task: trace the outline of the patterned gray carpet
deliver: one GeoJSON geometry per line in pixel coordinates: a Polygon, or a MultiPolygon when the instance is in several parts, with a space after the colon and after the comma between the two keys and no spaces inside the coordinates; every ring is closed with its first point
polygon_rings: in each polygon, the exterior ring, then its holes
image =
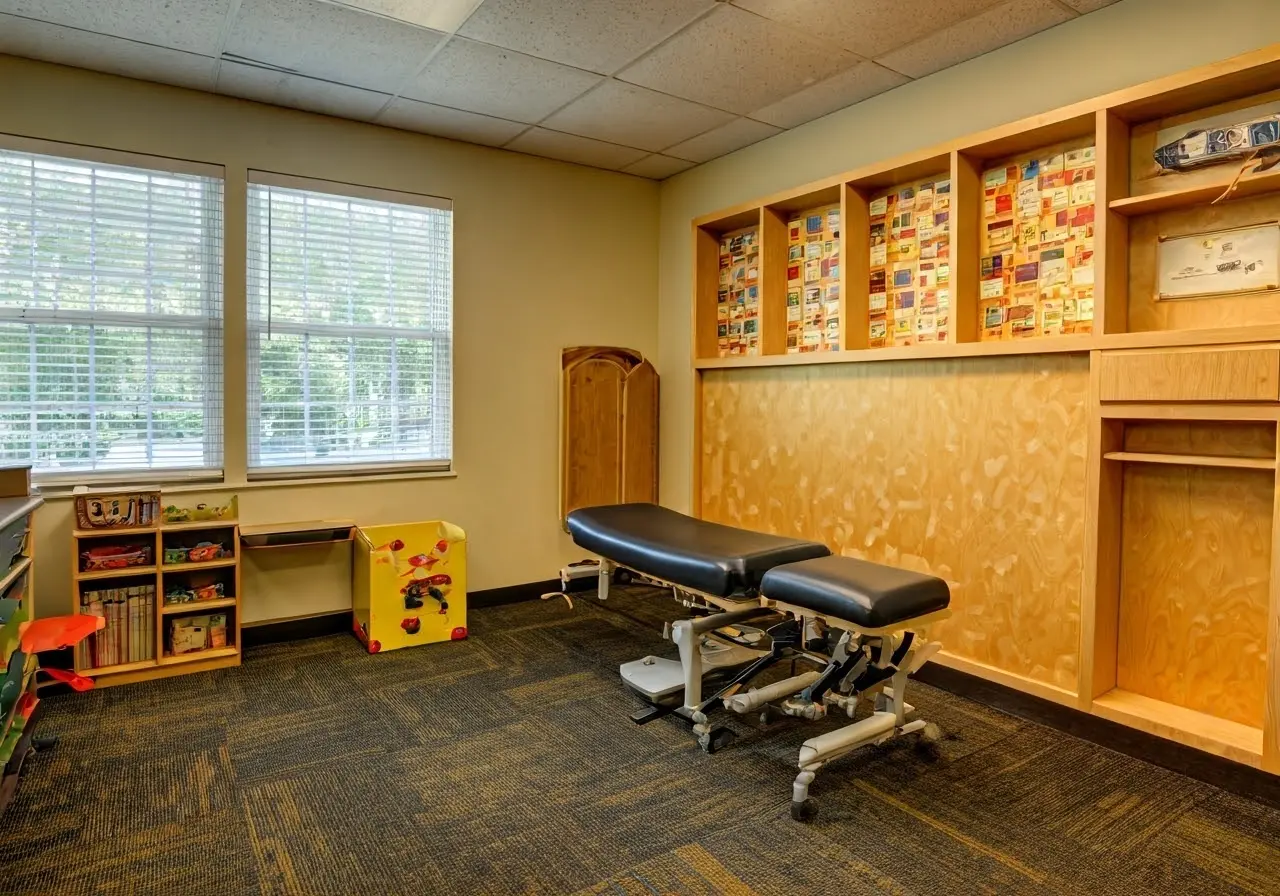
{"type": "Polygon", "coordinates": [[[635,727],[626,717],[638,704],[616,677],[619,662],[670,649],[654,620],[676,616],[677,605],[661,594],[638,591],[613,596],[605,610],[591,601],[522,604],[472,612],[470,640],[368,657],[347,635],[250,650],[241,668],[50,699],[42,730],[64,736],[57,751],[37,757],[0,828],[0,893],[79,894],[635,894],[672,896],[840,894],[1280,894],[1280,813],[1203,784],[921,685],[912,685],[911,701],[948,735],[933,760],[904,743],[861,751],[821,772],[812,791],[822,811],[808,826],[792,822],[788,810],[797,747],[818,729],[789,721],[765,733],[740,725],[741,738],[715,756],[704,755],[675,720],[635,727]]]}

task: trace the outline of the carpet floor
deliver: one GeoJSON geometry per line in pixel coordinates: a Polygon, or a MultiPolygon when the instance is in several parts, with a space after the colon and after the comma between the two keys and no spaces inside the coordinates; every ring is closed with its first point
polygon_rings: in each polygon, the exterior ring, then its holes
{"type": "Polygon", "coordinates": [[[469,640],[369,656],[347,635],[251,649],[238,668],[49,699],[41,731],[63,736],[57,750],[33,758],[18,795],[0,823],[0,894],[219,894],[616,894],[622,896],[937,894],[1280,894],[1280,813],[1185,777],[916,683],[908,698],[946,733],[934,758],[905,742],[864,750],[821,771],[812,791],[821,811],[809,825],[791,821],[788,804],[797,748],[820,727],[785,721],[765,732],[739,723],[740,738],[716,755],[703,755],[685,727],[670,718],[636,727],[626,717],[639,703],[618,680],[618,663],[672,648],[659,637],[661,617],[675,618],[679,606],[664,596],[637,590],[615,594],[603,608],[591,600],[539,602],[472,611],[469,640]]]}

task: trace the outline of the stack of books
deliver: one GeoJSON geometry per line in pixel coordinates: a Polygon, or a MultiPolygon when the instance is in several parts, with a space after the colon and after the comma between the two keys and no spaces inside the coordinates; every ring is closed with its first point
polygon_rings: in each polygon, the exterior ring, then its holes
{"type": "Polygon", "coordinates": [[[156,589],[153,584],[83,591],[81,596],[82,612],[106,618],[105,628],[92,635],[78,648],[81,652],[80,668],[87,669],[154,660],[156,639],[155,618],[156,589]]]}

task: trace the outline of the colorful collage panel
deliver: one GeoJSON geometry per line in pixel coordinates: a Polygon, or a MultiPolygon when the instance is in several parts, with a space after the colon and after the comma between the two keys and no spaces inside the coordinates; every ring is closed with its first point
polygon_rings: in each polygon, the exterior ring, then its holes
{"type": "Polygon", "coordinates": [[[757,229],[753,228],[722,237],[720,242],[717,316],[718,353],[720,357],[743,355],[756,355],[760,353],[760,313],[759,242],[757,229]]]}
{"type": "Polygon", "coordinates": [[[812,210],[791,218],[788,224],[787,311],[786,349],[788,353],[840,350],[840,252],[839,247],[840,207],[836,205],[812,210]]]}
{"type": "Polygon", "coordinates": [[[1056,150],[983,172],[982,257],[980,271],[980,339],[993,340],[1092,332],[1094,291],[1095,147],[1091,145],[1065,150],[1056,150]]]}
{"type": "Polygon", "coordinates": [[[951,320],[950,241],[951,187],[949,179],[920,181],[873,198],[870,203],[869,344],[871,348],[955,340],[951,320]]]}

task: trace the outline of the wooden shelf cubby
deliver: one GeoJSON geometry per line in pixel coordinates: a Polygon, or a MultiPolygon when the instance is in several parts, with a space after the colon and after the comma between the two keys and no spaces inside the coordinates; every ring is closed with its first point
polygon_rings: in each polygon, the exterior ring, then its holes
{"type": "MultiPolygon", "coordinates": [[[[842,172],[694,219],[693,511],[726,523],[825,540],[835,551],[937,573],[953,581],[953,611],[941,634],[948,662],[1036,694],[1053,693],[1079,709],[1280,775],[1280,493],[1276,477],[1280,418],[1280,288],[1181,298],[1159,297],[1159,245],[1168,238],[1280,222],[1280,167],[1248,171],[1239,160],[1160,174],[1153,150],[1197,130],[1280,113],[1280,49],[1277,45],[842,172]],[[893,257],[872,257],[873,201],[945,179],[950,184],[946,247],[949,317],[941,340],[940,314],[894,333],[893,257]],[[827,350],[787,351],[788,227],[792,215],[840,206],[839,336],[827,350]],[[716,338],[719,238],[752,225],[761,232],[760,342],[756,354],[721,354],[716,338]],[[987,226],[1019,214],[1019,189],[999,190],[999,169],[1005,180],[1036,181],[1040,215],[1025,244],[987,226]],[[1005,317],[989,328],[984,310],[994,302],[994,256],[998,253],[1005,317]],[[1091,252],[1092,320],[1079,314],[1090,279],[1073,273],[1091,252]],[[1077,301],[1074,326],[1058,325],[1056,302],[1077,301]],[[882,260],[886,274],[884,308],[871,276],[882,260]],[[1068,292],[1060,279],[1058,247],[1068,259],[1068,292]],[[886,335],[871,331],[873,314],[884,315],[886,335]]],[[[916,267],[911,292],[928,288],[916,267]]]]}
{"type": "Polygon", "coordinates": [[[240,564],[239,523],[235,520],[220,519],[156,524],[150,526],[73,530],[73,611],[88,612],[82,602],[83,592],[103,592],[107,604],[119,603],[121,616],[112,623],[126,631],[140,631],[139,640],[131,643],[126,636],[104,648],[95,639],[106,638],[105,632],[93,636],[76,651],[76,672],[97,679],[100,687],[240,664],[240,564]],[[227,615],[227,646],[172,656],[165,655],[165,635],[167,620],[179,614],[197,614],[217,611],[227,615]],[[101,544],[125,544],[150,547],[153,562],[146,565],[102,570],[82,571],[80,555],[83,549],[101,544]],[[204,539],[223,543],[233,555],[200,562],[164,563],[164,547],[193,546],[204,539]],[[220,581],[226,597],[171,604],[165,603],[166,579],[197,586],[220,581]],[[95,651],[112,651],[106,655],[126,657],[124,661],[94,663],[95,651]],[[139,608],[129,615],[130,598],[141,598],[139,608]],[[127,660],[142,653],[143,659],[127,660]]]}

